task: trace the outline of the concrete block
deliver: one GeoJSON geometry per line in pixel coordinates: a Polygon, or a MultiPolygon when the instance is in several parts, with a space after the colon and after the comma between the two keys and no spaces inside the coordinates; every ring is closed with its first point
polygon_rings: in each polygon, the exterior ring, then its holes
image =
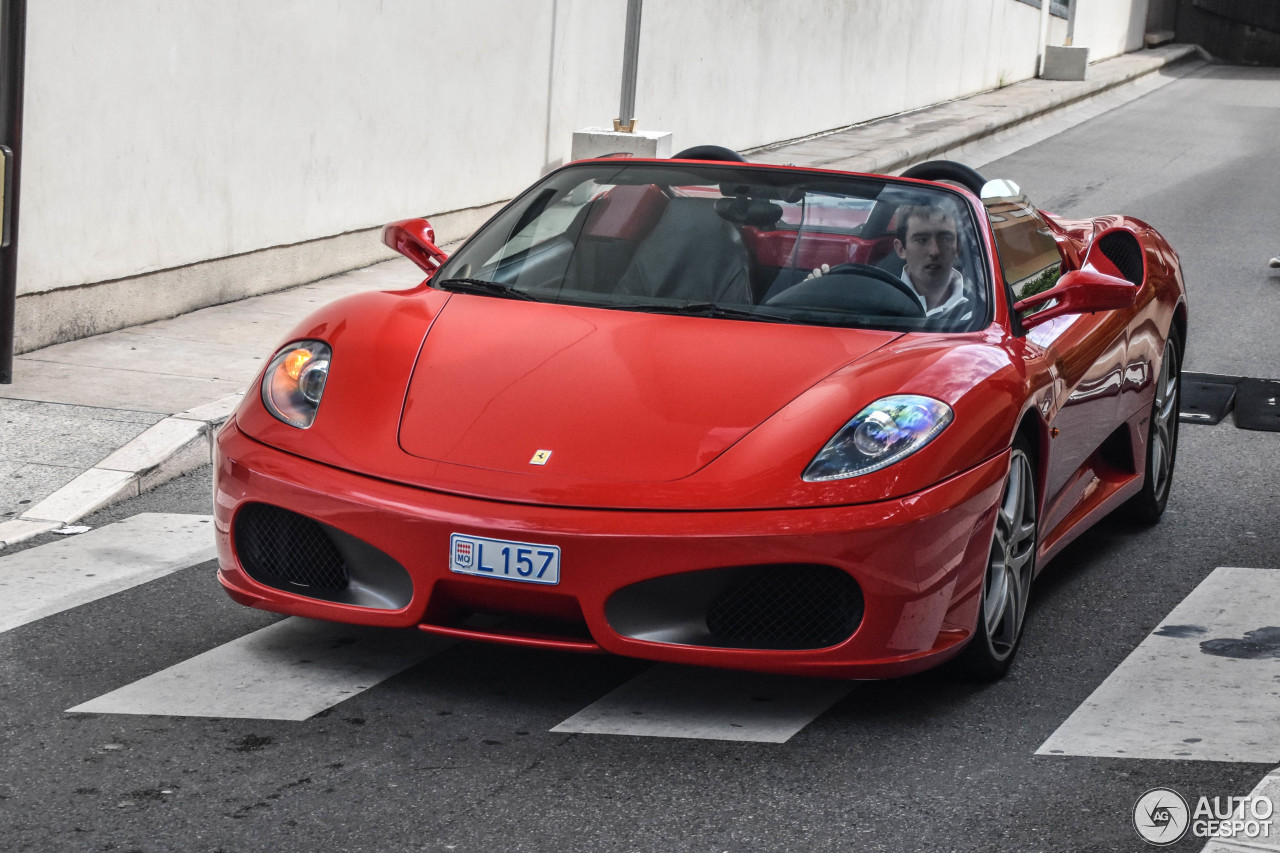
{"type": "Polygon", "coordinates": [[[205,446],[205,462],[208,462],[206,436],[208,425],[202,421],[172,417],[165,419],[154,425],[101,461],[96,467],[103,469],[141,474],[159,466],[181,452],[190,444],[205,446]]]}
{"type": "Polygon", "coordinates": [[[178,413],[173,417],[190,420],[203,421],[216,426],[227,420],[239,405],[244,397],[244,393],[238,393],[223,397],[213,402],[178,413]]]}
{"type": "Polygon", "coordinates": [[[63,521],[44,521],[21,519],[16,519],[0,523],[0,548],[10,544],[14,544],[44,533],[50,532],[63,526],[63,521]]]}
{"type": "Polygon", "coordinates": [[[587,159],[622,153],[639,158],[669,158],[672,153],[672,133],[663,131],[639,131],[627,133],[604,128],[587,128],[573,132],[571,160],[587,159]]]}
{"type": "Polygon", "coordinates": [[[57,521],[67,525],[108,504],[139,495],[137,475],[132,473],[95,468],[91,468],[26,512],[18,521],[57,521]]]}
{"type": "Polygon", "coordinates": [[[138,472],[138,487],[140,495],[177,477],[208,464],[212,461],[212,443],[210,433],[206,433],[180,447],[156,465],[138,472]]]}
{"type": "Polygon", "coordinates": [[[1086,79],[1088,60],[1088,48],[1075,46],[1051,46],[1046,46],[1042,79],[1068,81],[1082,81],[1086,79]]]}

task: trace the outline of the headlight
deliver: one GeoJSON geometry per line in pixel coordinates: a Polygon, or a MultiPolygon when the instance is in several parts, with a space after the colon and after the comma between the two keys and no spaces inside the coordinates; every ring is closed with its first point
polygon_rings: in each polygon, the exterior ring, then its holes
{"type": "Polygon", "coordinates": [[[332,351],[326,343],[313,340],[304,340],[288,344],[271,359],[262,381],[261,396],[265,407],[277,418],[293,426],[304,429],[308,428],[314,420],[327,378],[332,351]]]}
{"type": "Polygon", "coordinates": [[[883,398],[866,407],[834,436],[815,457],[803,474],[804,481],[817,482],[849,478],[877,471],[903,459],[925,446],[951,422],[953,415],[951,408],[938,400],[918,395],[897,395],[883,398]]]}

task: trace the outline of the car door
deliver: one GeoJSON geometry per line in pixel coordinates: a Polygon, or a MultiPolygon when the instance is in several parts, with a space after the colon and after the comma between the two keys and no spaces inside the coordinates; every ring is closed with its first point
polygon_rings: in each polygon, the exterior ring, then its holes
{"type": "MultiPolygon", "coordinates": [[[[1117,427],[1127,348],[1127,319],[1122,312],[1103,311],[1057,317],[1025,333],[1027,360],[1039,362],[1030,370],[1043,369],[1054,379],[1047,411],[1042,411],[1052,430],[1047,459],[1041,460],[1045,489],[1041,517],[1041,537],[1046,542],[1054,529],[1091,495],[1107,472],[1101,449],[1117,427]]],[[[1005,185],[999,192],[983,191],[1010,304],[1053,287],[1063,272],[1063,252],[1042,215],[1015,186],[1007,182],[993,182],[1005,185]]]]}

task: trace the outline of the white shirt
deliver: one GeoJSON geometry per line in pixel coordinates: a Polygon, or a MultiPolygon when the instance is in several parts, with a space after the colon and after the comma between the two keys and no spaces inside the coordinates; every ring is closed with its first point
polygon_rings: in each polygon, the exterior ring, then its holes
{"type": "Polygon", "coordinates": [[[926,319],[946,315],[958,322],[969,320],[972,316],[972,303],[967,294],[964,279],[958,270],[952,269],[943,301],[933,309],[928,308],[925,298],[911,280],[908,270],[904,267],[901,274],[902,279],[916,296],[925,312],[926,319]]]}

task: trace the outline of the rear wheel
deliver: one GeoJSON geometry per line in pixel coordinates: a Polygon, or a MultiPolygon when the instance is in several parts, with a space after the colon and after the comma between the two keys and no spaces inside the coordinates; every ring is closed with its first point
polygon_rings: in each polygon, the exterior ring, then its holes
{"type": "Polygon", "coordinates": [[[1013,444],[1009,469],[999,507],[974,635],[957,661],[960,670],[969,677],[984,680],[994,680],[1003,676],[1011,665],[1020,641],[1034,572],[1038,538],[1035,475],[1029,444],[1025,438],[1019,437],[1013,444]]]}
{"type": "Polygon", "coordinates": [[[1171,328],[1164,350],[1148,427],[1146,458],[1146,468],[1142,490],[1125,505],[1126,513],[1136,521],[1152,525],[1160,520],[1168,501],[1176,458],[1179,418],[1181,362],[1181,338],[1176,326],[1171,328]]]}

